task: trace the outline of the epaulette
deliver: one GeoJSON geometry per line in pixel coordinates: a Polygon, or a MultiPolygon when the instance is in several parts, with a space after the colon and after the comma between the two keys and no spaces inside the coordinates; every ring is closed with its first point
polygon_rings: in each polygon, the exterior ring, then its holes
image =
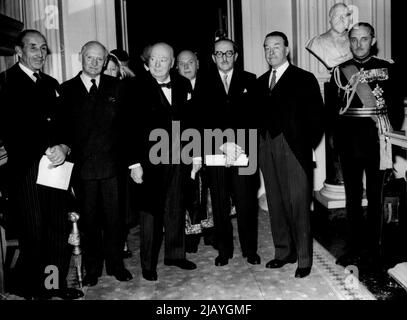
{"type": "Polygon", "coordinates": [[[380,58],[376,56],[373,56],[376,58],[387,62],[391,64],[393,64],[396,62],[394,60],[390,58],[391,59],[380,58]]]}

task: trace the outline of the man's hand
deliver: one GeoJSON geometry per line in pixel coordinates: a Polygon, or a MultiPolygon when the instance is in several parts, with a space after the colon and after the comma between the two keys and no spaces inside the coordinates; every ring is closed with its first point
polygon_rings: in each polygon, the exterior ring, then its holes
{"type": "Polygon", "coordinates": [[[220,148],[220,150],[226,155],[227,161],[227,165],[228,163],[230,164],[237,160],[242,153],[244,153],[244,151],[241,147],[236,144],[232,142],[226,142],[228,143],[224,143],[220,148]]]}
{"type": "Polygon", "coordinates": [[[134,182],[138,184],[141,184],[143,181],[142,176],[143,178],[143,170],[141,166],[139,166],[132,169],[131,170],[130,175],[134,182]]]}
{"type": "Polygon", "coordinates": [[[192,171],[196,173],[202,168],[202,164],[198,163],[194,163],[192,169],[192,171]]]}
{"type": "Polygon", "coordinates": [[[202,159],[199,157],[195,157],[197,158],[193,158],[193,163],[191,173],[191,177],[194,181],[196,173],[202,168],[202,159]]]}
{"type": "Polygon", "coordinates": [[[51,162],[54,167],[58,166],[64,163],[66,158],[67,152],[68,154],[69,148],[65,145],[56,145],[52,147],[47,149],[45,153],[48,158],[51,162]]]}

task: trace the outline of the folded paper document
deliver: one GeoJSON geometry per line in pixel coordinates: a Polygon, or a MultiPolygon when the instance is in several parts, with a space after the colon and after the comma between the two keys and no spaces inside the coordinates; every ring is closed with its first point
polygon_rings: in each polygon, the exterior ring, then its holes
{"type": "MultiPolygon", "coordinates": [[[[226,166],[226,156],[224,155],[207,155],[205,158],[205,164],[208,166],[226,166]]],[[[237,160],[231,165],[235,166],[247,166],[249,160],[246,154],[241,154],[237,160]]]]}
{"type": "Polygon", "coordinates": [[[65,161],[62,165],[56,167],[52,165],[51,161],[44,155],[41,159],[39,164],[39,168],[37,180],[37,184],[59,189],[66,190],[68,189],[72,171],[73,167],[73,163],[65,161]]]}

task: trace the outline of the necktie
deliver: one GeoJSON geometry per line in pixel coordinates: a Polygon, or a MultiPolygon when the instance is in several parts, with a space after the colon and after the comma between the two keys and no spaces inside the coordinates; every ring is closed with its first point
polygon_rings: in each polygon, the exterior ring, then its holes
{"type": "Polygon", "coordinates": [[[271,80],[269,90],[270,88],[270,92],[273,89],[276,84],[276,70],[271,71],[273,72],[271,80]]]}
{"type": "Polygon", "coordinates": [[[92,96],[92,97],[96,95],[97,91],[98,87],[97,89],[96,81],[95,79],[91,79],[92,85],[89,91],[90,96],[92,96]]]}
{"type": "Polygon", "coordinates": [[[161,83],[160,86],[162,88],[166,87],[165,88],[171,89],[172,85],[171,86],[171,82],[166,82],[168,83],[161,83]]]}
{"type": "Polygon", "coordinates": [[[228,93],[229,88],[227,80],[228,76],[226,73],[223,77],[223,82],[226,93],[228,93]]]}
{"type": "Polygon", "coordinates": [[[36,78],[36,82],[34,83],[39,84],[39,82],[41,79],[40,75],[38,75],[40,74],[36,72],[32,75],[36,78]]]}

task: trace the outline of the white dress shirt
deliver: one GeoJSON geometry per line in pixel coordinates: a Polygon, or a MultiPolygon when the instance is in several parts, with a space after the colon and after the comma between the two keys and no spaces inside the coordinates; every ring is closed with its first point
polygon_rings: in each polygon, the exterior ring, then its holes
{"type": "Polygon", "coordinates": [[[232,69],[226,73],[222,72],[224,71],[219,70],[219,74],[221,78],[223,84],[225,74],[227,75],[227,79],[226,80],[228,87],[229,90],[230,88],[231,79],[233,74],[234,69],[232,69]]]}
{"type": "Polygon", "coordinates": [[[37,79],[34,75],[35,72],[30,69],[22,64],[20,63],[19,62],[19,66],[24,73],[26,73],[35,83],[37,80],[37,79]]]}
{"type": "MultiPolygon", "coordinates": [[[[172,104],[172,89],[167,88],[165,87],[161,87],[162,90],[168,101],[171,106],[172,104]]],[[[159,85],[165,83],[167,83],[171,81],[170,77],[168,77],[166,81],[162,82],[157,81],[159,85]]]]}
{"type": "MultiPolygon", "coordinates": [[[[91,87],[92,87],[93,83],[90,81],[94,78],[92,78],[82,72],[80,76],[80,77],[88,92],[89,92],[91,87]]],[[[99,89],[100,79],[100,75],[99,75],[95,78],[96,82],[96,85],[99,89]]]]}
{"type": "Polygon", "coordinates": [[[196,77],[190,80],[193,91],[195,89],[196,79],[196,77]]]}
{"type": "Polygon", "coordinates": [[[270,73],[269,80],[269,88],[270,86],[273,73],[273,70],[276,70],[276,85],[283,74],[287,69],[289,66],[289,62],[287,61],[284,63],[276,69],[272,69],[270,73]]]}

